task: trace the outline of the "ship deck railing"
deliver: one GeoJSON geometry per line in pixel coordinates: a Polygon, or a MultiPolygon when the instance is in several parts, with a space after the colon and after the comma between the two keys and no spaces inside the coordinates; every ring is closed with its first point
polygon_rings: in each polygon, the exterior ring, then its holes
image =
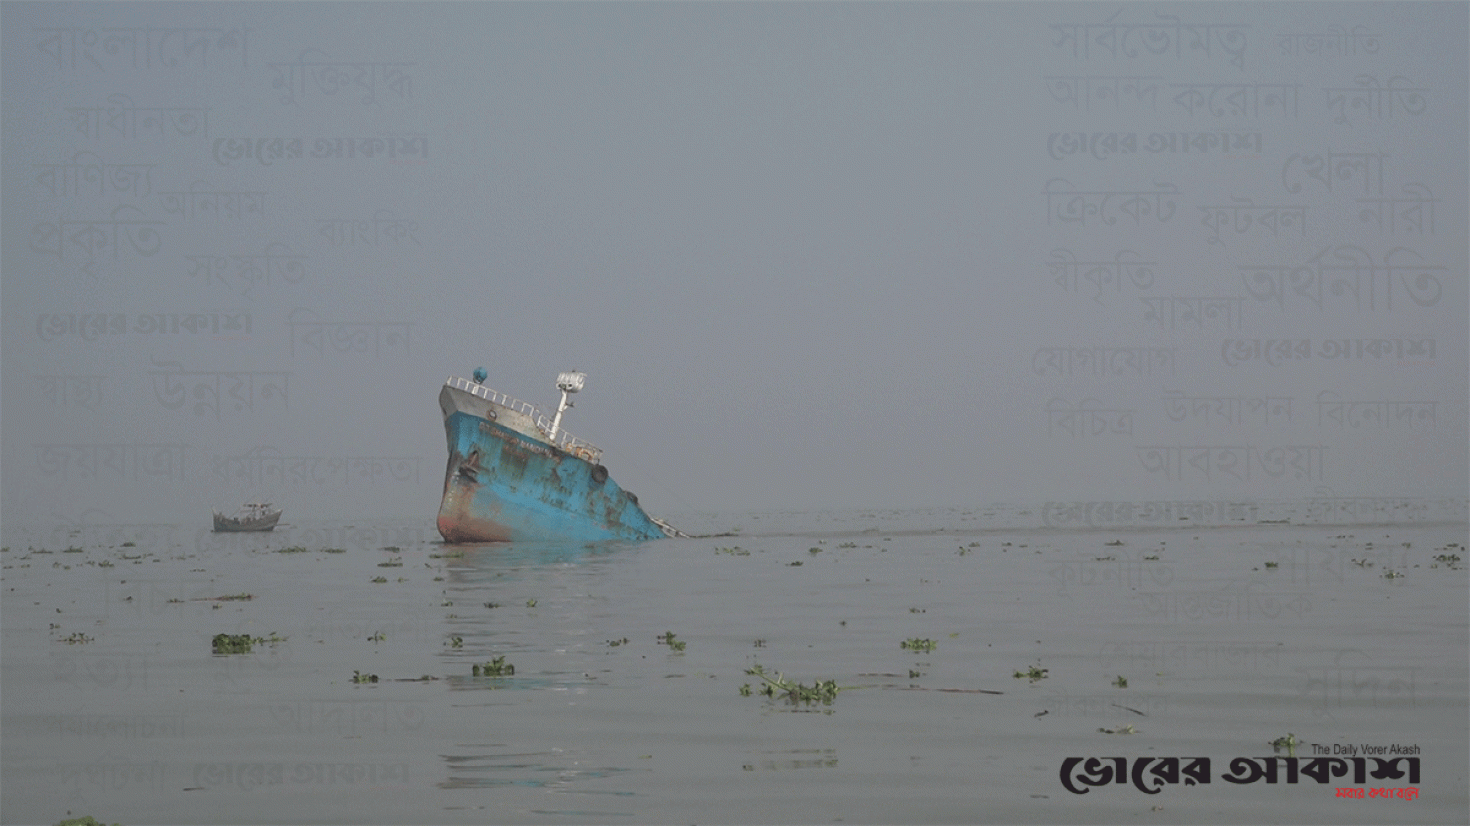
{"type": "Polygon", "coordinates": [[[539,408],[532,404],[498,392],[487,386],[460,377],[450,376],[445,384],[504,407],[523,413],[535,419],[545,418],[539,408]]]}
{"type": "MultiPolygon", "coordinates": [[[[506,408],[520,412],[531,418],[545,439],[552,441],[548,437],[552,421],[535,405],[496,391],[489,387],[460,377],[451,376],[446,381],[447,385],[506,408]]],[[[594,464],[599,462],[603,451],[594,445],[574,436],[563,429],[559,431],[553,444],[565,451],[594,464]]]]}

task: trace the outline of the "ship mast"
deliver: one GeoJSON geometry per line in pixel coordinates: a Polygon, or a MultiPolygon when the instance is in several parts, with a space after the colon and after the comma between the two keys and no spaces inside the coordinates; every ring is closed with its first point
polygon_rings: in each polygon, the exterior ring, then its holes
{"type": "Polygon", "coordinates": [[[584,387],[586,375],[575,370],[570,372],[563,372],[558,375],[557,386],[561,393],[561,401],[551,424],[548,438],[554,445],[564,411],[573,406],[569,399],[569,394],[578,392],[584,387]]]}

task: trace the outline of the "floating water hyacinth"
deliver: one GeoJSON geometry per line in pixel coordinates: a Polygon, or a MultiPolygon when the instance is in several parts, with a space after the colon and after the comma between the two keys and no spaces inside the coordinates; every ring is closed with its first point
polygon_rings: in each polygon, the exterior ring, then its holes
{"type": "Polygon", "coordinates": [[[239,635],[217,634],[212,639],[212,648],[214,654],[227,654],[250,653],[254,644],[268,644],[273,645],[286,641],[287,637],[281,636],[272,631],[269,637],[253,637],[247,634],[239,635]]]}
{"type": "Polygon", "coordinates": [[[249,635],[237,635],[217,634],[212,640],[212,649],[214,654],[226,654],[249,653],[255,640],[249,635]]]}
{"type": "MultiPolygon", "coordinates": [[[[779,671],[774,678],[767,674],[761,665],[755,664],[744,673],[759,677],[765,684],[756,692],[771,698],[781,697],[794,705],[803,703],[807,704],[818,703],[830,706],[842,689],[832,680],[819,680],[809,686],[786,679],[779,671]]],[[[739,692],[744,696],[749,696],[751,692],[750,684],[745,684],[739,692]]]]}
{"type": "MultiPolygon", "coordinates": [[[[108,826],[105,822],[96,821],[92,816],[88,815],[83,817],[65,819],[59,822],[56,826],[108,826]]],[[[112,824],[112,826],[119,826],[119,824],[112,824]]]]}
{"type": "Polygon", "coordinates": [[[472,670],[473,676],[509,676],[515,673],[515,665],[505,662],[505,656],[501,655],[482,665],[478,664],[473,665],[472,670]]]}
{"type": "Polygon", "coordinates": [[[1039,664],[1031,666],[1025,671],[1018,671],[1014,672],[1013,677],[1018,679],[1025,678],[1033,683],[1048,676],[1049,669],[1041,668],[1039,664]]]}
{"type": "Polygon", "coordinates": [[[1274,751],[1279,751],[1283,749],[1287,750],[1289,756],[1294,756],[1294,747],[1303,743],[1290,732],[1285,736],[1277,738],[1271,742],[1274,751]]]}

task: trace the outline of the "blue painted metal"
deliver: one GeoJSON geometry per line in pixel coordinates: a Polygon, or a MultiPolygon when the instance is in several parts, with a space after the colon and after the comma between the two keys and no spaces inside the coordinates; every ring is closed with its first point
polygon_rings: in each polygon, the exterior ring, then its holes
{"type": "Polygon", "coordinates": [[[527,541],[558,539],[581,541],[654,539],[666,536],[664,530],[646,514],[633,494],[620,488],[603,467],[555,445],[494,421],[501,407],[447,385],[440,391],[449,455],[441,506],[436,525],[447,542],[527,541]]]}

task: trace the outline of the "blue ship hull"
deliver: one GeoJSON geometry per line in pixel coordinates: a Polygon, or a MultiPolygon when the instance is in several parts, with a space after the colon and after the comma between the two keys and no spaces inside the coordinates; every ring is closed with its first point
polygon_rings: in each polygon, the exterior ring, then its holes
{"type": "Polygon", "coordinates": [[[664,529],[644,512],[635,496],[617,485],[588,451],[569,451],[532,434],[523,423],[519,429],[502,423],[517,424],[515,411],[447,385],[440,395],[449,453],[442,501],[436,524],[446,542],[647,540],[666,536],[664,529]]]}

